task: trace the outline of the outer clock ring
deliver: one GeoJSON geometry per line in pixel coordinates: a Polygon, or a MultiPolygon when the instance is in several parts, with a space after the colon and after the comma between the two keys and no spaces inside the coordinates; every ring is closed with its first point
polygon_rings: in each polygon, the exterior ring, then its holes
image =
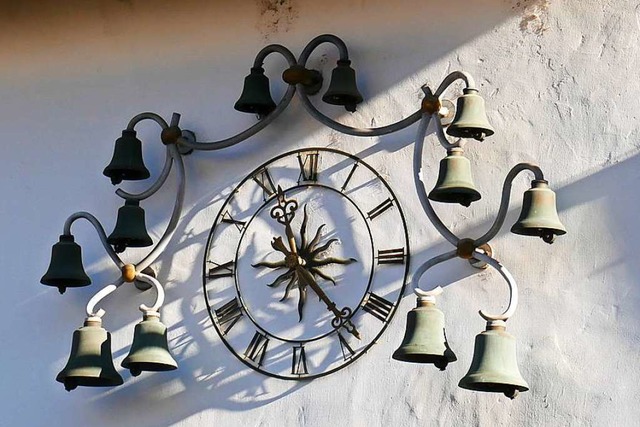
{"type": "MultiPolygon", "coordinates": [[[[408,276],[410,257],[409,241],[405,217],[394,192],[378,171],[356,156],[333,148],[311,147],[291,151],[278,155],[263,163],[242,179],[226,199],[216,216],[207,241],[203,265],[203,285],[204,297],[208,312],[215,329],[225,346],[236,358],[249,367],[268,376],[288,380],[313,379],[333,373],[349,365],[360,358],[364,354],[375,344],[385,330],[395,314],[399,302],[403,296],[408,276]],[[362,166],[381,183],[393,202],[401,223],[403,244],[406,252],[405,256],[401,282],[397,290],[398,295],[386,314],[386,318],[374,337],[368,339],[366,344],[350,357],[334,367],[318,372],[301,375],[291,375],[278,373],[263,368],[261,364],[247,358],[246,351],[243,355],[242,349],[231,344],[225,336],[226,332],[218,322],[216,312],[221,307],[215,307],[210,300],[208,284],[211,280],[208,276],[209,256],[216,230],[220,225],[230,201],[239,190],[249,181],[268,166],[287,157],[300,155],[312,151],[333,153],[350,160],[355,164],[362,166]]],[[[347,195],[343,193],[335,187],[305,183],[287,188],[287,192],[294,189],[314,186],[327,188],[331,191],[337,192],[348,200],[357,210],[360,216],[366,218],[363,209],[347,195]]],[[[278,338],[262,327],[252,317],[248,316],[251,322],[257,330],[276,338],[278,338]]],[[[369,296],[365,291],[359,305],[357,305],[350,316],[352,318],[363,309],[363,301],[369,296]]],[[[252,215],[252,219],[272,201],[275,196],[273,195],[259,206],[252,215]]],[[[320,341],[340,331],[334,330],[307,341],[320,341]]],[[[237,283],[238,276],[234,271],[233,281],[239,298],[243,298],[237,283]]],[[[371,287],[371,283],[374,273],[370,272],[367,287],[368,291],[371,287]]],[[[238,259],[240,242],[234,251],[236,263],[238,259]]],[[[370,237],[372,248],[373,242],[369,225],[365,219],[370,237]]],[[[306,343],[306,340],[291,340],[292,343],[306,343]]],[[[244,314],[250,313],[243,306],[244,314]]],[[[246,230],[243,230],[240,243],[246,230]]],[[[376,253],[372,251],[372,258],[376,253]]],[[[372,270],[376,269],[372,263],[372,270]]],[[[288,340],[279,339],[284,342],[288,340]]]]}

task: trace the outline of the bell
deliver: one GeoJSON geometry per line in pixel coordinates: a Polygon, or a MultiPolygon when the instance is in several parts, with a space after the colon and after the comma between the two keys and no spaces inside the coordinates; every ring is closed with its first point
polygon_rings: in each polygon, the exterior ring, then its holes
{"type": "Polygon", "coordinates": [[[470,163],[468,159],[463,156],[463,150],[460,148],[454,148],[448,151],[448,155],[440,161],[440,165],[438,179],[435,187],[428,195],[429,199],[440,202],[449,203],[458,203],[467,207],[473,202],[479,200],[481,197],[480,193],[476,190],[472,179],[470,163]]]}
{"type": "Polygon", "coordinates": [[[347,111],[352,112],[356,112],[356,105],[362,102],[363,98],[358,90],[356,82],[356,77],[354,69],[350,67],[351,61],[347,60],[338,60],[337,65],[332,72],[331,82],[327,91],[321,99],[328,104],[344,106],[347,111]]]}
{"type": "Polygon", "coordinates": [[[560,221],[556,209],[556,197],[554,192],[549,188],[547,180],[533,180],[531,188],[524,193],[522,210],[519,219],[511,228],[511,232],[516,234],[534,236],[539,236],[547,243],[553,243],[556,235],[562,235],[566,234],[566,229],[560,221]]]}
{"type": "Polygon", "coordinates": [[[478,95],[478,91],[474,89],[465,88],[462,95],[457,100],[456,114],[453,121],[447,130],[447,134],[454,137],[465,138],[472,138],[481,141],[486,137],[494,134],[494,130],[487,120],[485,109],[485,104],[483,98],[478,95]]]}
{"type": "Polygon", "coordinates": [[[136,132],[132,130],[124,130],[121,137],[116,140],[114,152],[112,159],[109,165],[104,169],[103,174],[111,179],[112,184],[116,185],[120,183],[124,180],[142,180],[150,177],[150,173],[144,164],[142,154],[142,144],[140,140],[136,138],[136,132]]]}
{"type": "Polygon", "coordinates": [[[129,370],[133,376],[137,376],[143,371],[168,371],[177,369],[177,363],[173,358],[168,348],[167,339],[167,329],[165,325],[161,323],[157,312],[146,312],[143,317],[142,321],[136,325],[135,329],[133,342],[129,354],[122,363],[122,367],[129,370]]]}
{"type": "Polygon", "coordinates": [[[264,74],[264,69],[260,67],[252,67],[249,75],[245,77],[242,94],[234,106],[237,111],[256,114],[262,117],[267,115],[273,111],[276,107],[270,93],[269,80],[264,74]]]}
{"type": "Polygon", "coordinates": [[[101,327],[102,323],[100,317],[89,317],[84,321],[84,326],[74,331],[70,357],[64,369],[57,375],[56,380],[64,384],[66,390],[70,391],[79,386],[100,387],[115,386],[123,384],[123,380],[116,370],[113,364],[111,349],[111,334],[101,327]]]}
{"type": "Polygon", "coordinates": [[[67,287],[83,287],[91,284],[91,280],[85,272],[82,263],[81,248],[74,240],[73,235],[61,235],[58,243],[53,245],[50,263],[47,271],[42,277],[40,281],[43,285],[56,286],[61,294],[64,293],[67,287]]]}
{"type": "Polygon", "coordinates": [[[151,246],[153,243],[151,238],[146,231],[145,218],[145,212],[139,205],[138,200],[126,200],[125,205],[119,208],[116,226],[106,241],[113,246],[116,252],[122,252],[128,247],[144,247],[151,246]]]}
{"type": "Polygon", "coordinates": [[[500,325],[487,325],[487,330],[476,336],[473,359],[469,371],[459,382],[459,387],[470,390],[503,393],[512,400],[520,392],[528,391],[529,387],[521,375],[517,366],[515,338],[505,331],[504,322],[500,325]]]}
{"type": "Polygon", "coordinates": [[[419,363],[431,363],[441,370],[445,370],[448,364],[458,359],[450,348],[446,339],[444,327],[444,314],[437,308],[433,302],[424,301],[419,298],[417,307],[407,313],[407,324],[404,339],[399,348],[393,353],[392,358],[401,361],[419,363]]]}

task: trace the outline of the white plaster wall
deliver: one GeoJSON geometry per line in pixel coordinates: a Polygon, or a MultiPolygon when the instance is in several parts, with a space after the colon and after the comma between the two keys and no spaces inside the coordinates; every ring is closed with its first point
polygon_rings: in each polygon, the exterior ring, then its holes
{"type": "MultiPolygon", "coordinates": [[[[345,1],[265,0],[252,2],[86,1],[1,2],[3,21],[0,37],[0,111],[3,145],[1,190],[2,294],[0,301],[0,426],[324,425],[565,425],[628,426],[640,424],[639,302],[637,245],[640,171],[638,112],[638,1],[619,0],[547,1],[345,1]],[[231,109],[256,52],[269,42],[283,43],[297,54],[310,38],[327,31],[347,41],[366,101],[354,116],[332,107],[324,110],[350,125],[383,125],[412,113],[420,103],[420,84],[437,85],[447,73],[460,68],[473,73],[482,89],[497,134],[483,143],[470,143],[467,151],[483,198],[469,209],[438,206],[446,222],[461,235],[478,236],[490,225],[498,206],[502,179],[511,166],[521,161],[539,162],[557,192],[560,216],[570,233],[552,245],[507,232],[519,213],[520,195],[527,187],[527,178],[518,179],[506,227],[492,243],[500,260],[511,270],[521,286],[521,304],[508,329],[518,339],[520,369],[532,389],[512,402],[500,395],[473,393],[456,387],[471,361],[474,336],[485,327],[477,309],[499,309],[506,303],[506,287],[493,271],[478,273],[459,260],[434,269],[431,283],[447,286],[439,305],[446,315],[448,337],[460,360],[445,371],[392,361],[391,354],[401,341],[407,311],[414,305],[414,297],[405,297],[394,320],[377,345],[358,362],[324,379],[298,383],[271,379],[249,371],[225,349],[211,325],[202,300],[200,271],[208,229],[222,201],[221,193],[265,159],[298,146],[331,146],[359,155],[384,173],[397,193],[409,221],[413,266],[450,248],[427,221],[413,188],[410,166],[415,127],[383,138],[360,139],[337,134],[312,121],[296,100],[274,125],[240,146],[217,153],[197,153],[187,159],[188,187],[186,206],[176,237],[155,266],[168,291],[162,318],[169,327],[170,345],[181,367],[177,371],[132,377],[124,371],[125,385],[112,389],[78,389],[69,394],[53,379],[67,360],[72,331],[81,325],[87,299],[116,275],[88,224],[77,224],[73,231],[83,248],[85,265],[95,285],[64,294],[38,284],[66,217],[76,210],[89,210],[111,230],[120,200],[101,171],[110,158],[114,141],[133,115],[150,109],[168,118],[174,110],[183,114],[182,124],[206,140],[229,136],[254,122],[231,109]]],[[[116,366],[126,356],[138,316],[137,305],[151,297],[124,287],[105,303],[105,325],[112,333],[116,366]]],[[[150,232],[155,239],[163,232],[173,201],[173,180],[145,205],[150,232]]],[[[138,126],[148,167],[157,174],[164,155],[154,125],[138,126]]],[[[433,183],[442,151],[432,135],[424,161],[433,183]]],[[[327,46],[311,59],[328,74],[336,53],[327,46]]],[[[284,64],[270,57],[266,64],[277,97],[284,89],[276,80],[284,64]]],[[[140,183],[124,185],[125,189],[144,189],[140,183]]]]}

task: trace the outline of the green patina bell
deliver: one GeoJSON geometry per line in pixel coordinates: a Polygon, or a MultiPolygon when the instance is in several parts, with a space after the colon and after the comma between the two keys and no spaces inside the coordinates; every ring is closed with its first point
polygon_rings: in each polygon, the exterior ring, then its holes
{"type": "Polygon", "coordinates": [[[82,264],[81,247],[75,243],[73,235],[61,235],[58,243],[53,245],[50,263],[47,271],[42,277],[40,282],[45,285],[58,287],[60,294],[64,293],[67,287],[83,287],[91,284],[91,280],[86,274],[82,264]]]}
{"type": "Polygon", "coordinates": [[[129,370],[133,376],[137,376],[143,371],[168,371],[177,369],[177,363],[173,358],[168,348],[167,337],[167,329],[165,325],[161,323],[157,312],[146,312],[142,321],[136,325],[134,333],[134,339],[129,354],[122,363],[122,367],[129,370]]]}
{"type": "Polygon", "coordinates": [[[242,94],[235,104],[234,109],[241,112],[256,114],[262,117],[267,115],[275,109],[276,105],[271,96],[268,77],[264,75],[264,69],[260,67],[252,67],[249,75],[245,77],[242,94]]]}
{"type": "Polygon", "coordinates": [[[454,148],[448,151],[448,155],[440,161],[439,173],[437,182],[433,190],[429,193],[428,198],[434,201],[448,203],[459,203],[467,208],[471,203],[480,199],[481,195],[475,188],[472,178],[470,161],[464,156],[462,148],[454,148]]]}
{"type": "Polygon", "coordinates": [[[472,138],[481,141],[486,137],[493,135],[494,131],[487,119],[485,108],[485,103],[482,97],[478,95],[478,90],[467,88],[463,90],[463,95],[457,99],[456,114],[453,121],[447,129],[447,134],[454,137],[465,138],[472,138]]]}
{"type": "Polygon", "coordinates": [[[106,241],[113,246],[116,252],[122,252],[128,247],[147,247],[153,244],[151,237],[147,233],[145,221],[145,212],[139,205],[138,200],[126,200],[125,205],[118,209],[118,215],[115,228],[106,241]]]}
{"type": "Polygon", "coordinates": [[[150,173],[143,162],[142,149],[142,144],[140,140],[136,138],[136,132],[133,130],[124,130],[121,137],[116,140],[113,157],[109,165],[104,169],[103,174],[111,179],[112,184],[116,185],[120,183],[124,180],[142,180],[150,177],[150,173]]]}
{"type": "Polygon", "coordinates": [[[71,391],[78,386],[99,387],[117,386],[123,384],[123,380],[116,370],[113,364],[111,349],[111,335],[101,325],[101,319],[97,317],[90,317],[85,320],[84,326],[74,332],[70,357],[64,369],[57,375],[56,380],[64,384],[66,390],[71,391]]]}
{"type": "Polygon", "coordinates": [[[362,102],[363,98],[357,88],[355,70],[350,65],[352,61],[346,60],[339,60],[336,67],[333,71],[329,87],[327,91],[322,98],[323,102],[333,105],[338,105],[343,106],[348,112],[356,112],[356,105],[362,102]]]}
{"type": "Polygon", "coordinates": [[[407,322],[405,334],[402,344],[392,355],[393,359],[401,361],[417,363],[434,364],[437,368],[444,370],[448,364],[458,359],[450,348],[446,339],[444,324],[444,314],[431,302],[418,300],[418,306],[407,313],[407,322]]]}
{"type": "Polygon", "coordinates": [[[520,392],[526,391],[530,388],[519,372],[516,357],[516,349],[515,338],[505,331],[505,326],[488,326],[486,331],[476,335],[473,359],[469,371],[459,382],[459,387],[470,390],[488,392],[504,393],[508,397],[512,399],[520,392]]]}
{"type": "Polygon", "coordinates": [[[566,234],[566,229],[560,221],[556,209],[556,198],[555,194],[548,186],[548,182],[544,180],[533,180],[531,188],[524,193],[522,210],[519,218],[515,224],[511,227],[511,232],[516,234],[541,237],[546,242],[551,244],[554,240],[556,235],[562,235],[566,234]]]}

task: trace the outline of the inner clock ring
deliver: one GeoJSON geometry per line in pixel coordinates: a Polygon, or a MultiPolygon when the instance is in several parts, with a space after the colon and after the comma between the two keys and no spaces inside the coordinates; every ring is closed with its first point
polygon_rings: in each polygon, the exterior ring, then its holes
{"type": "MultiPolygon", "coordinates": [[[[286,267],[274,269],[263,266],[252,266],[261,262],[285,261],[285,256],[269,246],[273,237],[282,237],[286,243],[285,227],[269,217],[269,212],[277,200],[274,194],[262,204],[248,221],[240,237],[235,256],[236,267],[234,278],[239,301],[251,322],[261,331],[282,341],[297,343],[319,340],[335,332],[336,328],[332,324],[334,316],[314,291],[307,286],[305,304],[299,312],[300,294],[299,288],[286,290],[288,279],[272,287],[267,286],[282,274],[288,271],[286,267]],[[257,233],[261,227],[269,227],[269,231],[257,233]]],[[[348,319],[359,310],[371,286],[374,272],[374,253],[372,233],[364,213],[352,199],[333,187],[316,183],[304,183],[284,190],[285,197],[301,199],[292,228],[298,245],[301,245],[300,226],[306,209],[308,210],[307,245],[315,237],[320,222],[334,221],[322,234],[316,247],[329,243],[329,239],[339,239],[341,243],[336,243],[327,248],[327,257],[356,258],[355,262],[345,265],[329,265],[319,268],[324,275],[329,277],[337,271],[341,274],[335,277],[335,285],[319,276],[315,276],[317,284],[335,304],[338,311],[348,307],[352,312],[348,319]],[[339,200],[344,213],[344,219],[324,204],[339,200]],[[348,234],[339,234],[344,228],[349,228],[348,234]],[[326,214],[320,215],[316,212],[322,208],[326,214]],[[336,254],[336,249],[345,253],[336,254]]],[[[300,256],[305,257],[304,249],[300,248],[300,256]]]]}

